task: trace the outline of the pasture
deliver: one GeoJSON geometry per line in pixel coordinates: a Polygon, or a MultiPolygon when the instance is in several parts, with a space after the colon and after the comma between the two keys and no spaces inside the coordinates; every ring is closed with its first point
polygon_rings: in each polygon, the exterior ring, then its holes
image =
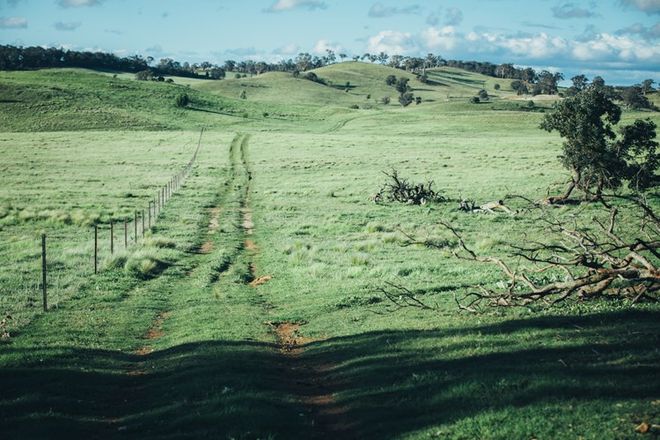
{"type": "MultiPolygon", "coordinates": [[[[214,81],[142,83],[126,77],[69,69],[0,74],[0,89],[10,97],[0,102],[0,312],[6,312],[8,337],[0,345],[0,430],[6,438],[81,437],[116,438],[385,438],[389,439],[558,438],[613,439],[644,437],[634,431],[641,422],[657,423],[660,406],[659,306],[620,300],[568,301],[552,307],[494,308],[478,315],[459,310],[455,300],[479,285],[495,285],[503,279],[495,266],[455,259],[450,252],[407,243],[408,236],[448,243],[453,239],[440,220],[457,226],[473,250],[511,260],[509,244],[545,239],[547,232],[521,197],[506,201],[516,214],[471,214],[456,210],[463,197],[483,203],[514,195],[535,200],[562,191],[568,175],[557,159],[562,139],[537,128],[553,99],[537,99],[533,108],[513,94],[507,82],[449,68],[430,71],[428,85],[409,78],[423,103],[402,109],[384,78],[402,71],[360,63],[342,63],[315,71],[329,86],[279,73],[214,81]],[[93,224],[129,221],[192,156],[203,126],[201,149],[191,174],[136,244],[124,249],[123,234],[113,255],[109,253],[107,229],[103,229],[99,274],[93,275],[93,224]],[[414,181],[430,180],[450,201],[418,206],[370,201],[393,168],[414,181]],[[40,311],[40,233],[49,236],[50,310],[40,311]],[[428,308],[397,308],[380,290],[390,282],[407,286],[428,308]],[[493,97],[488,103],[469,104],[469,98],[484,87],[493,97]],[[190,109],[175,108],[174,98],[183,91],[192,97],[190,109]],[[377,101],[391,93],[389,106],[377,101]]],[[[589,227],[608,214],[593,203],[554,208],[552,215],[589,227]]],[[[647,116],[659,123],[658,113],[625,112],[624,120],[647,116]]],[[[623,210],[622,233],[634,213],[623,210]]]]}

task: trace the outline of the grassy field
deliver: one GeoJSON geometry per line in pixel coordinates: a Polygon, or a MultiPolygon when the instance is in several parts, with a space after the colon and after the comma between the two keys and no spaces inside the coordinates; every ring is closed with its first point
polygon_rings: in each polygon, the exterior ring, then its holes
{"type": "MultiPolygon", "coordinates": [[[[561,139],[538,129],[542,113],[552,102],[543,99],[532,112],[510,92],[506,82],[454,69],[429,71],[430,85],[410,80],[424,103],[406,108],[374,102],[389,93],[396,103],[396,91],[383,83],[386,75],[405,73],[362,63],[342,63],[315,71],[332,85],[328,87],[280,73],[179,85],[137,82],[131,78],[76,70],[0,73],[0,105],[2,168],[0,184],[0,311],[9,313],[9,339],[0,344],[0,433],[7,438],[282,438],[621,439],[649,437],[634,432],[639,423],[660,423],[660,308],[621,301],[568,302],[553,308],[500,309],[477,315],[460,312],[453,300],[476,284],[495,285],[501,278],[493,267],[454,259],[446,252],[405,244],[405,234],[437,240],[451,239],[439,220],[457,225],[476,251],[508,258],[507,244],[545,236],[536,215],[471,215],[457,211],[457,200],[466,197],[484,203],[512,193],[535,199],[560,191],[568,175],[558,162],[561,139]],[[100,274],[91,274],[91,223],[123,220],[144,207],[159,188],[191,158],[202,126],[206,128],[192,175],[164,208],[155,226],[135,245],[109,256],[106,232],[100,274]],[[373,203],[370,198],[385,180],[382,171],[394,168],[414,180],[430,179],[452,201],[424,206],[373,203]],[[44,313],[39,310],[39,232],[52,236],[49,262],[52,309],[44,313]],[[406,285],[435,310],[406,308],[395,311],[379,291],[388,281],[406,285]],[[490,103],[468,105],[468,99],[483,87],[496,96],[490,103]],[[172,101],[183,89],[193,97],[193,108],[177,109],[172,101]],[[350,90],[332,87],[350,81],[350,90]]],[[[588,225],[604,214],[593,204],[560,207],[554,215],[588,225]]],[[[624,120],[650,116],[659,124],[657,113],[624,113],[624,120]]],[[[632,213],[622,212],[623,226],[632,213]]]]}

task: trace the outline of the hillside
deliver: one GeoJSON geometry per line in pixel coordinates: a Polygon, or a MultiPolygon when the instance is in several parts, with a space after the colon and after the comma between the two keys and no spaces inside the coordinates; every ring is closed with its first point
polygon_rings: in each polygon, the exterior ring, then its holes
{"type": "Polygon", "coordinates": [[[390,106],[399,107],[397,100],[398,94],[394,88],[386,84],[386,78],[390,75],[407,78],[415,96],[421,96],[424,102],[437,102],[457,100],[464,101],[484,88],[493,96],[513,97],[510,87],[511,80],[502,80],[453,68],[441,68],[428,70],[429,83],[424,83],[418,80],[415,74],[383,65],[360,62],[343,62],[322,67],[310,71],[328,84],[324,85],[303,78],[304,73],[297,79],[291,73],[277,72],[270,72],[247,78],[230,78],[220,81],[196,81],[191,83],[193,88],[231,98],[238,98],[244,90],[247,100],[266,103],[276,103],[301,104],[313,106],[349,106],[354,105],[367,106],[382,105],[382,98],[389,97],[391,101],[390,106]],[[499,83],[503,90],[498,91],[493,87],[499,83]]]}
{"type": "Polygon", "coordinates": [[[228,99],[208,94],[174,83],[143,82],[113,77],[83,69],[46,69],[37,71],[17,72],[0,72],[0,123],[7,131],[48,131],[94,129],[175,129],[200,126],[212,120],[216,122],[232,122],[246,114],[251,117],[261,115],[263,110],[243,101],[228,99]],[[191,101],[190,108],[182,109],[175,106],[176,97],[183,93],[188,94],[191,101]]]}

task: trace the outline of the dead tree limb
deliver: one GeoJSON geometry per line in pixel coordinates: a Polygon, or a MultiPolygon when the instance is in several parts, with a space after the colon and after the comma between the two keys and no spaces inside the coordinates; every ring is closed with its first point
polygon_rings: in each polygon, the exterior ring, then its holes
{"type": "Polygon", "coordinates": [[[476,312],[488,307],[515,307],[533,304],[548,306],[567,300],[586,300],[599,297],[624,298],[634,302],[643,301],[658,301],[660,297],[660,234],[643,237],[631,236],[644,230],[660,231],[660,223],[649,203],[635,198],[632,203],[642,214],[638,230],[626,228],[627,235],[619,232],[619,209],[613,207],[609,209],[607,218],[595,218],[589,227],[579,227],[576,221],[570,222],[549,217],[545,212],[541,218],[544,236],[549,236],[548,241],[526,240],[524,244],[511,244],[509,255],[518,263],[514,264],[509,259],[480,255],[471,248],[457,228],[446,222],[439,222],[453,237],[454,241],[417,240],[412,235],[404,233],[407,239],[403,246],[417,244],[436,249],[448,249],[455,258],[496,266],[504,277],[497,288],[484,285],[474,286],[468,294],[455,300],[461,310],[476,312]]]}

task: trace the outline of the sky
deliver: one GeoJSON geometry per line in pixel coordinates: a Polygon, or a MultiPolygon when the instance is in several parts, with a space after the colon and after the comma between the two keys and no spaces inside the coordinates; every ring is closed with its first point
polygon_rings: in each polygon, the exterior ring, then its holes
{"type": "Polygon", "coordinates": [[[592,77],[600,74],[609,84],[633,84],[649,77],[660,82],[660,0],[377,0],[19,0],[0,0],[0,44],[59,47],[75,50],[102,50],[122,56],[137,54],[157,58],[169,57],[180,61],[221,63],[227,60],[257,59],[271,61],[295,57],[300,51],[324,55],[327,48],[353,56],[367,52],[422,56],[430,52],[448,59],[487,61],[495,63],[509,62],[518,65],[563,72],[567,79],[579,73],[592,77]]]}

